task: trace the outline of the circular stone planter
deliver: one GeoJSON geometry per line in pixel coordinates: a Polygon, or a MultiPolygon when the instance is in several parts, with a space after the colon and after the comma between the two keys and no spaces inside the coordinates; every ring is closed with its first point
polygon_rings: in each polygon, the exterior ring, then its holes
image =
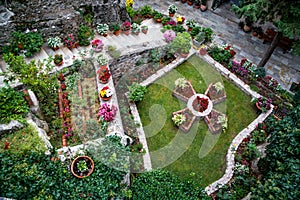
{"type": "Polygon", "coordinates": [[[71,171],[74,176],[78,178],[83,178],[87,177],[92,174],[92,173],[94,169],[94,162],[90,157],[86,156],[79,156],[75,158],[71,164],[71,171]],[[80,162],[85,162],[86,164],[86,169],[84,170],[80,170],[79,168],[80,162]]]}
{"type": "Polygon", "coordinates": [[[212,111],[213,105],[213,104],[209,97],[203,94],[196,94],[192,96],[188,99],[188,101],[187,106],[190,111],[197,117],[202,117],[206,116],[212,111]],[[202,112],[200,112],[194,109],[193,104],[194,101],[197,97],[204,98],[208,99],[208,105],[207,109],[202,112]]]}

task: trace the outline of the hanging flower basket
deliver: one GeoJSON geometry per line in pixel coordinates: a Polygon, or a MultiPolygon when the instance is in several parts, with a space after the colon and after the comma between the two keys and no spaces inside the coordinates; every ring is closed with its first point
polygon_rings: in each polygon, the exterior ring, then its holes
{"type": "Polygon", "coordinates": [[[78,178],[83,178],[87,177],[92,174],[92,173],[94,169],[94,162],[90,157],[86,156],[77,156],[79,157],[75,158],[71,164],[71,171],[74,176],[78,178]]]}

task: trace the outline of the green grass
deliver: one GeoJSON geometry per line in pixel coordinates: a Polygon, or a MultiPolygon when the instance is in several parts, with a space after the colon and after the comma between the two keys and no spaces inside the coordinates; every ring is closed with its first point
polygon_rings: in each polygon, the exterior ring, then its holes
{"type": "Polygon", "coordinates": [[[31,151],[40,153],[44,153],[47,149],[46,150],[45,144],[42,140],[38,135],[38,133],[34,128],[32,125],[28,125],[28,126],[8,135],[4,135],[0,140],[0,153],[4,151],[8,151],[13,154],[19,154],[24,155],[30,152],[31,151]],[[5,142],[9,142],[9,148],[6,150],[4,150],[5,142]]]}
{"type": "Polygon", "coordinates": [[[138,104],[138,108],[146,136],[151,158],[153,168],[164,168],[184,178],[191,178],[190,173],[196,173],[192,178],[203,187],[205,187],[223,176],[226,166],[225,162],[227,151],[232,140],[238,133],[254,120],[257,116],[255,108],[251,103],[251,98],[243,92],[232,83],[224,78],[208,64],[195,55],[186,62],[179,66],[163,77],[150,85],[143,101],[138,104]],[[204,93],[209,84],[221,81],[225,87],[227,98],[225,102],[214,106],[215,109],[227,114],[228,120],[228,129],[220,134],[213,135],[209,132],[204,120],[196,121],[188,133],[181,132],[174,124],[171,119],[172,113],[173,112],[186,107],[185,103],[172,96],[172,91],[174,88],[174,81],[180,77],[184,77],[191,82],[197,93],[204,93]]]}

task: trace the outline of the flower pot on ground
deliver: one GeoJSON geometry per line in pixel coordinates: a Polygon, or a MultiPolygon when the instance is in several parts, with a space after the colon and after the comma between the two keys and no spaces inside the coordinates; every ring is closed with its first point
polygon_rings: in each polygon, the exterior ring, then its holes
{"type": "Polygon", "coordinates": [[[102,41],[103,40],[98,39],[94,39],[91,43],[92,44],[92,48],[95,52],[99,52],[103,50],[104,45],[102,41]]]}
{"type": "Polygon", "coordinates": [[[175,13],[176,13],[178,9],[176,5],[172,4],[168,7],[169,16],[172,17],[173,17],[175,13]]]}
{"type": "Polygon", "coordinates": [[[188,26],[188,31],[191,31],[196,25],[196,21],[192,19],[193,20],[187,20],[186,23],[187,28],[188,26]]]}
{"type": "Polygon", "coordinates": [[[172,51],[185,54],[188,54],[191,47],[191,39],[190,35],[186,32],[182,32],[184,33],[178,33],[176,37],[174,39],[170,45],[170,47],[172,50],[172,51]]]}
{"type": "Polygon", "coordinates": [[[166,30],[168,31],[165,31],[163,35],[166,41],[167,43],[168,41],[168,43],[173,41],[176,36],[176,35],[175,31],[171,30],[166,30]]]}
{"type": "Polygon", "coordinates": [[[186,3],[188,1],[186,0],[181,0],[182,3],[186,3]]]}
{"type": "Polygon", "coordinates": [[[58,47],[61,45],[62,45],[61,39],[57,36],[55,37],[51,37],[47,39],[47,43],[49,47],[51,47],[54,51],[60,48],[58,47]]]}
{"type": "Polygon", "coordinates": [[[181,16],[182,15],[177,15],[176,18],[178,24],[183,24],[185,20],[185,17],[181,16]]]}
{"type": "Polygon", "coordinates": [[[64,46],[68,47],[70,49],[76,48],[78,47],[78,43],[76,42],[74,37],[73,34],[68,34],[65,38],[64,36],[63,42],[64,46]]]}
{"type": "Polygon", "coordinates": [[[122,23],[121,28],[123,32],[127,35],[129,35],[131,28],[131,23],[128,21],[126,21],[122,23]]]}
{"type": "Polygon", "coordinates": [[[157,23],[161,23],[163,16],[163,14],[159,12],[158,12],[154,15],[154,19],[157,23]]]}
{"type": "Polygon", "coordinates": [[[144,25],[141,27],[142,32],[145,34],[147,34],[148,30],[148,26],[144,25]]]}
{"type": "Polygon", "coordinates": [[[262,96],[258,98],[256,98],[252,101],[255,102],[256,107],[263,112],[267,112],[266,111],[271,109],[272,100],[271,98],[267,98],[262,96]]]}
{"type": "Polygon", "coordinates": [[[99,54],[97,58],[97,62],[98,62],[100,66],[106,66],[108,62],[108,60],[106,56],[102,53],[100,54],[99,54]]]}
{"type": "Polygon", "coordinates": [[[94,169],[94,162],[90,157],[86,156],[78,156],[72,161],[71,166],[71,170],[72,174],[78,178],[83,178],[87,177],[92,174],[92,173],[94,169]]]}
{"type": "Polygon", "coordinates": [[[98,24],[97,27],[97,32],[102,36],[107,36],[107,34],[109,30],[109,26],[108,25],[104,23],[105,24],[98,24]]]}
{"type": "Polygon", "coordinates": [[[57,66],[61,66],[63,63],[63,55],[59,54],[55,54],[54,58],[53,62],[54,60],[54,62],[57,66]]]}
{"type": "Polygon", "coordinates": [[[205,40],[205,34],[204,32],[200,32],[193,40],[193,44],[196,49],[199,49],[204,42],[205,40]]]}
{"type": "Polygon", "coordinates": [[[113,120],[114,120],[114,119],[116,115],[117,108],[113,105],[108,103],[103,103],[100,107],[98,113],[98,118],[102,118],[104,121],[109,122],[113,120]]]}
{"type": "Polygon", "coordinates": [[[120,23],[116,22],[114,24],[113,22],[110,26],[111,30],[112,30],[114,35],[120,35],[121,29],[121,27],[120,23]]]}
{"type": "Polygon", "coordinates": [[[108,83],[109,80],[111,76],[111,73],[108,67],[106,66],[101,66],[99,70],[97,72],[99,81],[103,84],[108,83]]]}
{"type": "Polygon", "coordinates": [[[201,0],[200,10],[203,12],[207,10],[207,0],[201,0]]]}
{"type": "Polygon", "coordinates": [[[195,0],[188,0],[188,5],[191,5],[189,6],[193,5],[194,1],[195,0]]]}
{"type": "Polygon", "coordinates": [[[139,34],[141,30],[140,26],[136,23],[133,23],[132,26],[132,33],[136,35],[138,35],[139,34]]]}
{"type": "Polygon", "coordinates": [[[100,91],[100,97],[102,100],[107,101],[111,99],[113,94],[113,91],[108,87],[110,86],[104,86],[100,91]]]}
{"type": "Polygon", "coordinates": [[[147,5],[146,5],[142,7],[140,11],[140,14],[145,18],[152,18],[153,16],[153,10],[151,6],[147,5]]]}
{"type": "Polygon", "coordinates": [[[202,1],[198,0],[195,0],[194,7],[195,9],[199,9],[201,4],[199,3],[202,1]]]}

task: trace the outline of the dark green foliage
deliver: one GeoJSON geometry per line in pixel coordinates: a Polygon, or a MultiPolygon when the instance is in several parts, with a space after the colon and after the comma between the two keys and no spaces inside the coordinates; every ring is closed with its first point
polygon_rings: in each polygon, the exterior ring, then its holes
{"type": "Polygon", "coordinates": [[[179,31],[181,33],[186,31],[184,27],[182,25],[178,24],[178,25],[172,27],[173,30],[178,33],[179,31]]]}
{"type": "Polygon", "coordinates": [[[16,55],[18,55],[22,53],[23,52],[26,57],[31,57],[35,52],[39,52],[43,44],[43,39],[41,34],[37,32],[31,32],[25,33],[18,31],[12,33],[12,37],[10,40],[10,45],[2,47],[2,53],[12,53],[16,55]]]}
{"type": "Polygon", "coordinates": [[[147,88],[144,86],[137,84],[139,83],[134,82],[129,88],[128,86],[129,92],[129,99],[132,101],[137,102],[142,100],[144,96],[147,91],[147,88]]]}
{"type": "Polygon", "coordinates": [[[109,199],[121,197],[122,199],[122,191],[125,187],[121,182],[125,174],[108,167],[94,159],[95,163],[95,171],[88,177],[83,179],[79,179],[73,176],[68,170],[67,163],[62,163],[59,161],[52,162],[49,157],[43,154],[30,153],[30,154],[23,156],[17,156],[13,154],[6,153],[0,154],[0,172],[0,196],[16,199],[96,199],[109,199]]]}
{"type": "Polygon", "coordinates": [[[255,73],[255,77],[258,78],[264,78],[266,74],[265,68],[256,68],[255,73]]]}
{"type": "Polygon", "coordinates": [[[153,11],[151,6],[147,5],[143,6],[140,10],[140,14],[144,17],[151,16],[153,11]]]}
{"type": "Polygon", "coordinates": [[[293,102],[295,106],[299,106],[300,104],[300,90],[298,90],[295,94],[293,98],[293,102]]]}
{"type": "Polygon", "coordinates": [[[90,43],[90,39],[91,41],[94,37],[94,33],[95,34],[93,29],[87,26],[83,25],[81,25],[78,32],[79,45],[84,46],[88,46],[90,43]]]}
{"type": "Polygon", "coordinates": [[[299,161],[300,153],[300,108],[299,106],[293,109],[291,114],[285,117],[280,121],[273,120],[270,124],[270,132],[271,136],[269,140],[270,144],[267,147],[266,151],[267,155],[259,163],[260,168],[263,172],[263,177],[257,188],[253,189],[253,199],[298,199],[300,196],[300,159],[299,161]]]}
{"type": "Polygon", "coordinates": [[[223,50],[216,46],[211,47],[208,51],[209,55],[216,61],[220,63],[229,63],[230,59],[233,56],[230,53],[230,51],[227,51],[223,50]]]}
{"type": "Polygon", "coordinates": [[[17,120],[23,123],[26,121],[25,118],[28,112],[29,112],[29,108],[24,98],[24,94],[16,91],[8,85],[0,89],[0,123],[8,123],[12,120],[17,120]]]}
{"type": "Polygon", "coordinates": [[[131,188],[132,194],[132,199],[139,200],[145,200],[143,199],[152,200],[161,199],[168,200],[181,199],[179,200],[202,199],[210,199],[203,190],[203,189],[199,187],[192,181],[181,181],[179,178],[167,171],[155,170],[138,175],[138,177],[134,178],[132,184],[131,188]]]}

